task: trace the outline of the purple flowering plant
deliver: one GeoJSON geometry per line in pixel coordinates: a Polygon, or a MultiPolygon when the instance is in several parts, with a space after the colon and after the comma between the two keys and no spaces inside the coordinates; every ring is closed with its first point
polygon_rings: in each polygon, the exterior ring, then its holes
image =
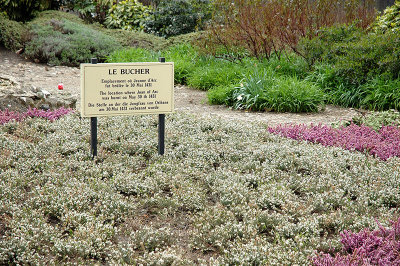
{"type": "Polygon", "coordinates": [[[340,266],[361,265],[400,265],[400,218],[394,222],[392,220],[392,228],[386,228],[378,223],[379,229],[371,232],[369,229],[364,229],[358,233],[354,233],[350,231],[345,231],[341,233],[342,252],[333,256],[330,254],[324,253],[320,253],[311,258],[312,264],[316,266],[323,266],[336,265],[340,266]]]}
{"type": "Polygon", "coordinates": [[[332,146],[341,147],[348,150],[354,150],[368,153],[381,159],[386,160],[391,157],[395,156],[400,157],[400,128],[396,126],[384,126],[377,131],[370,127],[364,125],[360,125],[351,124],[347,127],[333,128],[322,124],[309,126],[301,124],[299,125],[286,124],[268,128],[268,132],[288,138],[299,140],[304,140],[313,143],[318,143],[324,146],[332,146]]]}
{"type": "Polygon", "coordinates": [[[11,121],[15,121],[18,122],[23,120],[28,117],[38,117],[46,119],[53,121],[58,119],[63,116],[73,112],[73,110],[71,109],[67,109],[63,107],[61,107],[61,108],[53,110],[46,110],[48,111],[40,110],[35,108],[31,109],[29,109],[25,112],[19,112],[6,110],[2,111],[0,109],[0,125],[6,124],[7,123],[11,121]]]}

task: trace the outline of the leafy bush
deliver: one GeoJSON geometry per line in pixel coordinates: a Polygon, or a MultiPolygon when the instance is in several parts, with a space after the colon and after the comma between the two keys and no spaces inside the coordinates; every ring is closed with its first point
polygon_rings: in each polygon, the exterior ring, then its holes
{"type": "Polygon", "coordinates": [[[188,76],[199,66],[197,61],[199,56],[195,49],[189,44],[182,44],[178,45],[172,46],[159,52],[155,52],[150,50],[138,48],[127,49],[119,51],[116,51],[109,56],[108,61],[111,62],[140,62],[151,61],[156,62],[160,56],[165,57],[167,61],[174,61],[175,82],[181,84],[186,84],[188,76]]]}
{"type": "Polygon", "coordinates": [[[221,46],[223,47],[222,51],[229,54],[235,54],[242,49],[247,50],[250,55],[259,58],[269,58],[274,54],[278,55],[288,47],[297,53],[301,53],[297,48],[298,41],[302,38],[311,38],[317,35],[320,28],[333,25],[339,23],[349,23],[356,19],[358,20],[358,24],[364,28],[375,18],[375,11],[371,5],[354,0],[338,1],[328,1],[324,0],[312,1],[308,0],[294,1],[287,1],[275,0],[271,1],[247,0],[217,0],[215,3],[214,21],[209,26],[209,35],[206,42],[208,50],[213,54],[217,56],[221,46]]]}
{"type": "Polygon", "coordinates": [[[142,32],[130,31],[117,29],[113,29],[103,28],[100,27],[96,29],[110,36],[118,41],[118,43],[125,47],[135,47],[153,50],[156,51],[163,49],[168,46],[168,42],[164,38],[156,36],[142,32]]]}
{"type": "Polygon", "coordinates": [[[0,14],[0,45],[4,45],[5,48],[15,51],[24,47],[25,43],[28,39],[28,31],[24,24],[14,21],[8,19],[4,15],[0,14]]]}
{"type": "Polygon", "coordinates": [[[75,11],[78,12],[80,17],[86,21],[91,23],[94,22],[104,23],[109,9],[114,1],[112,0],[66,0],[68,6],[75,11]]]}
{"type": "Polygon", "coordinates": [[[208,90],[215,87],[220,86],[226,86],[238,83],[246,70],[244,70],[242,65],[237,64],[216,59],[208,57],[202,57],[197,63],[196,67],[188,76],[187,81],[187,85],[196,88],[203,90],[208,90]]]}
{"type": "Polygon", "coordinates": [[[310,40],[303,39],[301,43],[302,48],[306,55],[305,57],[309,65],[314,65],[314,70],[305,78],[316,83],[329,95],[328,102],[347,107],[362,107],[374,110],[380,110],[395,109],[399,108],[399,104],[397,100],[398,94],[398,81],[400,74],[400,32],[372,33],[368,34],[351,25],[349,26],[336,26],[322,30],[320,35],[310,40]]]}
{"type": "Polygon", "coordinates": [[[394,4],[394,5],[387,7],[384,11],[382,15],[377,17],[375,22],[372,28],[376,31],[379,32],[384,32],[391,31],[395,32],[400,30],[400,1],[396,0],[394,4]]]}
{"type": "Polygon", "coordinates": [[[187,84],[189,76],[200,66],[199,60],[200,58],[199,54],[193,46],[187,43],[182,44],[174,45],[163,51],[162,54],[169,60],[174,62],[174,74],[175,82],[179,84],[187,84]]]}
{"type": "Polygon", "coordinates": [[[51,1],[47,0],[23,0],[25,1],[17,0],[0,0],[0,11],[4,11],[10,19],[18,21],[23,21],[23,22],[31,20],[35,16],[38,11],[48,9],[51,5],[51,1]]]}
{"type": "Polygon", "coordinates": [[[110,28],[117,28],[126,30],[130,30],[143,31],[145,26],[145,22],[151,18],[152,8],[143,5],[137,0],[125,0],[118,3],[112,6],[106,19],[105,24],[110,28]]]}
{"type": "Polygon", "coordinates": [[[209,17],[210,12],[207,8],[209,4],[209,0],[174,0],[170,1],[162,1],[156,8],[154,12],[154,18],[146,23],[146,31],[152,33],[165,37],[169,37],[192,32],[202,27],[202,23],[209,17]]]}
{"type": "Polygon", "coordinates": [[[52,20],[45,24],[31,24],[33,36],[26,46],[25,53],[29,58],[38,60],[41,62],[58,65],[78,66],[80,63],[89,62],[90,58],[97,57],[100,61],[104,61],[106,56],[115,50],[121,47],[114,39],[102,33],[92,29],[84,25],[66,20],[52,20]]]}
{"type": "Polygon", "coordinates": [[[379,229],[372,231],[367,228],[357,233],[346,230],[340,234],[343,247],[341,252],[334,255],[324,253],[320,253],[311,259],[314,266],[331,265],[400,265],[400,259],[398,255],[398,249],[400,244],[398,236],[400,232],[400,218],[396,221],[392,221],[392,228],[386,228],[379,224],[379,229]]]}
{"type": "Polygon", "coordinates": [[[367,34],[351,26],[336,26],[323,30],[321,34],[311,40],[303,40],[302,45],[305,52],[305,56],[311,66],[315,62],[322,62],[334,65],[335,74],[341,80],[339,83],[349,86],[356,86],[364,83],[370,78],[383,74],[388,78],[395,79],[399,77],[400,69],[399,59],[400,57],[400,32],[393,33],[377,34],[373,33],[367,34]]]}
{"type": "Polygon", "coordinates": [[[380,111],[387,110],[391,109],[400,110],[400,79],[392,80],[383,78],[379,77],[372,79],[362,86],[363,90],[366,91],[366,96],[361,102],[361,106],[366,108],[370,110],[375,110],[380,111]]]}
{"type": "Polygon", "coordinates": [[[256,111],[298,112],[316,112],[320,110],[324,103],[324,94],[318,87],[307,81],[302,81],[295,77],[281,76],[277,75],[273,70],[268,69],[263,72],[256,71],[243,79],[241,85],[233,90],[232,97],[233,107],[236,109],[246,109],[256,111]]]}
{"type": "Polygon", "coordinates": [[[208,100],[209,104],[222,105],[232,105],[229,100],[232,99],[232,94],[234,90],[234,86],[218,86],[208,90],[207,95],[208,100]]]}

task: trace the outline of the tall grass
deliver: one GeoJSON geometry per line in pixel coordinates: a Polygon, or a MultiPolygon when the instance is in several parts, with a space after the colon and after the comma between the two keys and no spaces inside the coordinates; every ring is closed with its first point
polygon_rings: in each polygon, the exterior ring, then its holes
{"type": "Polygon", "coordinates": [[[262,72],[257,70],[243,79],[241,84],[233,91],[232,96],[233,105],[235,109],[247,109],[257,111],[295,112],[316,112],[322,108],[324,104],[324,93],[314,84],[307,81],[301,80],[296,77],[284,76],[279,76],[271,69],[267,69],[262,72]]]}

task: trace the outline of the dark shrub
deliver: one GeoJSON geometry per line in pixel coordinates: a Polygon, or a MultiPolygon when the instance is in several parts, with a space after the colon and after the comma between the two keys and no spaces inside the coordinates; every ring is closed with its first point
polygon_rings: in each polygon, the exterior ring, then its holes
{"type": "Polygon", "coordinates": [[[41,62],[58,65],[78,66],[80,63],[89,62],[90,58],[95,57],[102,61],[113,51],[122,47],[112,38],[87,26],[66,20],[51,20],[44,24],[31,24],[33,37],[27,44],[25,53],[29,58],[38,60],[41,62]]]}
{"type": "Polygon", "coordinates": [[[47,0],[23,0],[25,1],[17,0],[0,0],[0,11],[5,11],[9,18],[13,20],[20,21],[28,21],[32,19],[38,11],[47,9],[51,7],[51,1],[47,0]]]}
{"type": "Polygon", "coordinates": [[[146,31],[152,33],[165,37],[169,37],[192,32],[201,27],[203,22],[210,16],[210,12],[208,8],[209,1],[205,0],[174,0],[172,1],[164,1],[159,4],[154,12],[154,19],[147,22],[146,25],[146,31]]]}
{"type": "Polygon", "coordinates": [[[15,51],[24,47],[24,45],[28,38],[28,32],[26,27],[21,23],[7,19],[4,15],[0,14],[0,44],[7,48],[7,49],[15,51]]]}

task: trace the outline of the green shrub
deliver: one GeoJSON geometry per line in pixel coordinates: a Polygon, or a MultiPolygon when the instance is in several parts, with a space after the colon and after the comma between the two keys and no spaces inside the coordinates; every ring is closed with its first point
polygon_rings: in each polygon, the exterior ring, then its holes
{"type": "Polygon", "coordinates": [[[187,83],[189,86],[203,90],[207,90],[219,86],[226,86],[238,83],[243,75],[243,68],[241,65],[217,59],[210,57],[205,57],[203,56],[197,63],[196,67],[192,73],[188,76],[187,83]]]}
{"type": "Polygon", "coordinates": [[[116,29],[99,28],[99,32],[100,31],[116,39],[122,46],[129,47],[135,47],[148,49],[156,51],[163,49],[168,45],[167,41],[163,38],[142,32],[131,31],[116,29]]]}
{"type": "Polygon", "coordinates": [[[396,0],[394,4],[394,5],[391,6],[386,8],[381,16],[378,16],[372,28],[376,31],[379,32],[394,31],[392,32],[399,31],[400,29],[400,1],[396,0]]]}
{"type": "Polygon", "coordinates": [[[182,34],[178,36],[175,36],[168,38],[167,43],[168,41],[168,46],[173,46],[181,44],[190,44],[195,46],[205,38],[205,31],[198,31],[194,32],[191,32],[186,34],[182,34]]]}
{"type": "Polygon", "coordinates": [[[14,21],[8,19],[4,15],[0,14],[0,45],[4,45],[5,48],[15,51],[24,47],[25,43],[28,39],[28,33],[27,29],[24,24],[14,21]]]}
{"type": "Polygon", "coordinates": [[[116,63],[119,62],[154,62],[158,60],[157,54],[156,53],[146,49],[140,48],[132,48],[130,49],[117,50],[108,56],[108,57],[107,61],[116,63]]]}
{"type": "Polygon", "coordinates": [[[35,16],[38,11],[48,9],[51,5],[51,1],[47,0],[22,0],[24,1],[18,0],[0,0],[0,11],[4,11],[8,16],[12,20],[21,21],[23,22],[31,20],[35,16]]]}
{"type": "Polygon", "coordinates": [[[58,65],[78,66],[80,63],[89,62],[90,58],[97,57],[100,61],[104,61],[105,57],[113,51],[122,47],[114,39],[100,32],[90,28],[84,25],[66,20],[52,20],[45,24],[31,24],[33,36],[31,40],[27,43],[25,53],[29,58],[38,60],[41,62],[58,65]]]}
{"type": "Polygon", "coordinates": [[[116,51],[108,57],[108,62],[143,62],[148,61],[153,62],[157,62],[159,57],[165,57],[167,61],[174,61],[175,83],[182,84],[186,84],[187,78],[198,66],[198,62],[199,56],[195,49],[189,44],[182,44],[178,45],[172,46],[159,52],[155,52],[147,49],[139,48],[123,49],[125,50],[116,51]]]}
{"type": "Polygon", "coordinates": [[[79,13],[79,16],[86,21],[91,23],[95,22],[104,23],[107,14],[109,9],[114,1],[112,0],[65,0],[70,8],[79,13]]]}
{"type": "Polygon", "coordinates": [[[392,80],[384,79],[386,78],[376,77],[368,82],[361,87],[367,92],[365,97],[362,101],[361,105],[366,108],[372,110],[380,111],[392,109],[400,110],[400,79],[392,80]]]}
{"type": "Polygon", "coordinates": [[[72,13],[54,10],[48,10],[38,13],[37,16],[32,21],[27,24],[48,24],[48,22],[52,19],[62,20],[63,19],[71,21],[77,23],[81,24],[85,24],[85,22],[80,18],[76,15],[72,13]]]}
{"type": "Polygon", "coordinates": [[[334,65],[335,75],[340,79],[340,83],[346,86],[358,86],[377,75],[387,75],[388,78],[395,79],[399,77],[400,69],[400,32],[388,32],[384,34],[377,34],[373,33],[367,34],[358,29],[353,26],[336,26],[324,30],[319,36],[308,41],[304,39],[301,45],[310,66],[316,62],[324,62],[334,65]]]}
{"type": "Polygon", "coordinates": [[[266,69],[264,72],[256,71],[243,79],[241,85],[233,90],[232,97],[233,107],[236,109],[243,109],[255,111],[298,112],[318,112],[324,104],[324,93],[318,87],[311,83],[294,77],[284,76],[279,76],[270,69],[266,69]]]}
{"type": "Polygon", "coordinates": [[[175,82],[179,84],[187,84],[187,80],[189,76],[193,73],[198,66],[198,61],[200,57],[198,53],[192,45],[187,43],[185,44],[180,44],[172,46],[167,49],[163,52],[163,56],[169,61],[174,61],[174,69],[175,75],[174,73],[175,82]]]}
{"type": "Polygon", "coordinates": [[[320,29],[318,36],[311,39],[306,38],[302,38],[299,43],[299,48],[300,52],[306,60],[309,66],[315,65],[314,63],[323,61],[331,63],[335,60],[336,56],[339,56],[343,54],[342,44],[353,42],[360,40],[362,34],[362,30],[354,25],[346,26],[348,25],[338,25],[336,26],[320,29]]]}
{"type": "Polygon", "coordinates": [[[260,64],[257,62],[251,64],[260,65],[260,67],[272,68],[277,74],[291,76],[295,76],[301,78],[307,76],[309,69],[306,61],[301,57],[293,53],[288,53],[281,57],[273,56],[268,60],[265,60],[260,64]]]}
{"type": "Polygon", "coordinates": [[[232,100],[232,94],[235,88],[234,86],[218,86],[208,90],[207,95],[208,100],[209,104],[218,105],[232,105],[231,98],[232,100]]]}
{"type": "Polygon", "coordinates": [[[209,5],[209,1],[205,0],[173,0],[171,1],[162,1],[157,7],[154,12],[154,18],[146,23],[146,31],[152,33],[165,37],[169,37],[192,32],[201,27],[202,23],[210,16],[210,12],[207,8],[209,5]]]}
{"type": "Polygon", "coordinates": [[[136,0],[125,0],[118,3],[112,6],[106,19],[105,24],[110,28],[118,28],[126,30],[130,30],[143,31],[145,24],[146,20],[150,19],[152,12],[152,7],[145,6],[136,0]]]}

